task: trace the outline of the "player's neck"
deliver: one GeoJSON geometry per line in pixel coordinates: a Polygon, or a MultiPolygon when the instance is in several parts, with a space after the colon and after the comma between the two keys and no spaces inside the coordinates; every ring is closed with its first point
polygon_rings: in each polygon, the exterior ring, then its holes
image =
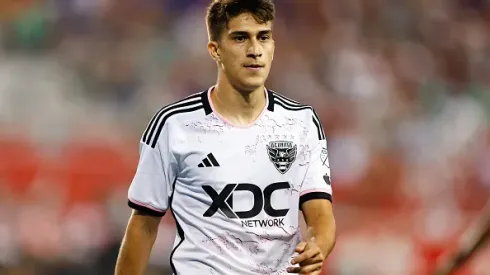
{"type": "Polygon", "coordinates": [[[255,121],[259,117],[266,105],[265,87],[261,87],[251,92],[241,92],[234,88],[231,84],[219,81],[211,93],[211,99],[216,112],[227,120],[236,125],[249,125],[255,121]]]}

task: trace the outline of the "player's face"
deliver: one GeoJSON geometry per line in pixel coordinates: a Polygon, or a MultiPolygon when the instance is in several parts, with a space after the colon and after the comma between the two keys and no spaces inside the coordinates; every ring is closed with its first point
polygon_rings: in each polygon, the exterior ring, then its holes
{"type": "Polygon", "coordinates": [[[269,74],[274,52],[274,42],[272,38],[272,22],[267,22],[263,24],[258,23],[250,13],[244,13],[230,20],[228,27],[223,33],[219,43],[211,42],[215,46],[218,56],[217,60],[222,72],[227,78],[233,86],[243,91],[253,91],[263,86],[269,74]]]}

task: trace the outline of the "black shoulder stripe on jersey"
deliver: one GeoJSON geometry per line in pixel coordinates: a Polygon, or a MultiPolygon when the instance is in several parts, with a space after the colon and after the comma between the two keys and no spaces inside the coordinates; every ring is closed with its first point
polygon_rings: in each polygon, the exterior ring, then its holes
{"type": "Polygon", "coordinates": [[[168,110],[163,117],[163,119],[159,122],[157,131],[154,136],[153,141],[152,142],[150,138],[146,144],[150,144],[151,141],[151,147],[154,149],[158,141],[159,137],[168,118],[176,114],[193,112],[203,108],[202,102],[197,105],[191,105],[181,109],[175,108],[171,110],[168,110]]]}
{"type": "Polygon", "coordinates": [[[275,104],[276,104],[287,110],[292,111],[296,111],[308,109],[311,109],[311,107],[307,106],[292,106],[288,105],[280,100],[281,99],[276,98],[275,100],[275,104]]]}
{"type": "Polygon", "coordinates": [[[303,104],[302,104],[297,101],[291,99],[285,96],[274,92],[275,97],[283,99],[285,101],[290,103],[294,105],[307,106],[303,104]]]}
{"type": "Polygon", "coordinates": [[[313,115],[312,117],[315,125],[316,125],[319,136],[319,140],[325,140],[326,138],[323,127],[318,115],[314,109],[312,108],[313,115]]]}
{"type": "Polygon", "coordinates": [[[201,92],[201,97],[205,112],[206,115],[208,115],[212,113],[213,112],[209,100],[208,93],[211,91],[206,91],[202,93],[201,92]]]}
{"type": "Polygon", "coordinates": [[[152,133],[149,132],[152,130],[154,131],[155,125],[158,121],[163,113],[170,109],[176,108],[188,102],[199,102],[199,100],[195,100],[200,97],[200,94],[195,94],[190,96],[171,104],[167,105],[162,108],[153,116],[144,132],[142,139],[143,142],[148,143],[151,139],[152,133]]]}
{"type": "Polygon", "coordinates": [[[310,200],[317,199],[325,199],[330,201],[331,203],[332,201],[332,195],[328,193],[324,192],[310,192],[312,193],[308,193],[300,197],[299,204],[300,211],[302,208],[303,203],[304,203],[310,200]]]}
{"type": "Polygon", "coordinates": [[[278,96],[276,93],[275,98],[275,103],[283,103],[281,104],[289,107],[295,109],[302,108],[298,110],[307,109],[312,109],[312,107],[310,106],[297,103],[294,102],[286,99],[284,97],[278,96]]]}
{"type": "Polygon", "coordinates": [[[268,103],[267,109],[272,112],[274,111],[274,103],[275,99],[274,94],[272,91],[267,89],[268,103]]]}
{"type": "Polygon", "coordinates": [[[324,132],[323,127],[318,116],[313,107],[305,105],[300,104],[294,101],[288,99],[282,96],[275,94],[276,95],[275,99],[275,103],[287,110],[294,111],[302,110],[307,109],[311,110],[313,114],[312,117],[313,122],[316,126],[319,140],[323,140],[326,139],[324,132]]]}
{"type": "Polygon", "coordinates": [[[186,109],[197,106],[201,106],[202,107],[201,101],[199,100],[195,100],[193,101],[187,101],[173,106],[158,114],[152,126],[148,136],[146,140],[143,141],[147,144],[149,144],[153,141],[157,140],[160,134],[161,130],[160,130],[165,122],[167,114],[170,113],[174,112],[176,110],[181,110],[186,109]]]}
{"type": "Polygon", "coordinates": [[[319,140],[323,140],[324,139],[322,134],[321,127],[322,127],[320,123],[318,122],[317,121],[314,116],[312,116],[312,120],[315,125],[317,129],[317,132],[319,140]]]}
{"type": "MultiPolygon", "coordinates": [[[[276,104],[287,110],[294,111],[309,109],[312,110],[312,107],[308,106],[289,106],[277,99],[276,104]]],[[[317,130],[318,139],[321,140],[325,139],[325,137],[323,133],[322,127],[320,123],[316,117],[314,116],[316,115],[312,115],[312,120],[317,130]]]]}

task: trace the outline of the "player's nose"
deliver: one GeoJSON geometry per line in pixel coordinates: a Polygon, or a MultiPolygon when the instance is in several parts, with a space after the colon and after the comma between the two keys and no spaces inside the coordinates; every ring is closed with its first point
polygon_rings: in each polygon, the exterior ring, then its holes
{"type": "Polygon", "coordinates": [[[248,46],[247,57],[256,58],[261,57],[262,55],[262,49],[260,45],[261,44],[256,41],[252,41],[250,44],[249,48],[248,46]]]}

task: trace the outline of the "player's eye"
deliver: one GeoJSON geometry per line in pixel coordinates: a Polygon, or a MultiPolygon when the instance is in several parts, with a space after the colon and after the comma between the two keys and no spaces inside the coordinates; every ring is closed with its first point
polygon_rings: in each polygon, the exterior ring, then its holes
{"type": "Polygon", "coordinates": [[[268,35],[262,35],[264,36],[260,36],[259,39],[259,40],[264,41],[271,39],[270,38],[270,36],[268,35]]]}
{"type": "Polygon", "coordinates": [[[242,42],[246,40],[246,37],[244,36],[238,36],[234,37],[234,40],[238,42],[242,42]]]}

